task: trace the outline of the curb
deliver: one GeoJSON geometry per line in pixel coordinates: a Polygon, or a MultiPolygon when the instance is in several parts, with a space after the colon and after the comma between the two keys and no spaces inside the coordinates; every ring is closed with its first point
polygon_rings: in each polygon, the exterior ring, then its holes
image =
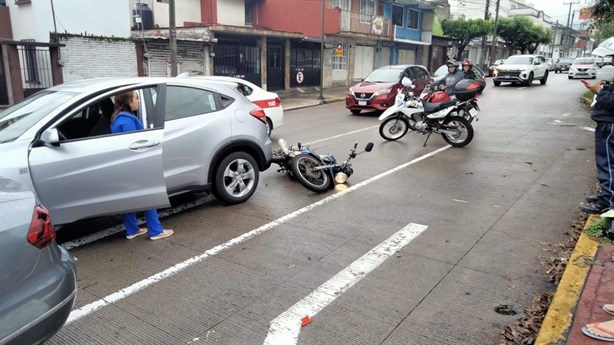
{"type": "MultiPolygon", "coordinates": [[[[598,242],[591,239],[583,231],[580,236],[560,281],[537,336],[534,345],[543,345],[558,344],[562,341],[566,340],[566,336],[573,322],[574,312],[583,289],[591,266],[584,264],[584,258],[594,258],[597,252],[598,246],[598,242]]],[[[586,230],[590,224],[599,219],[599,215],[590,215],[585,224],[583,230],[586,230]]]]}

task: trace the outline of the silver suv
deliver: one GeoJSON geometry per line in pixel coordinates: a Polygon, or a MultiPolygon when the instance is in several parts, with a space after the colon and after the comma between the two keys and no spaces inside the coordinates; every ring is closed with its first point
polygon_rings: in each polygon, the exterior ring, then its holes
{"type": "Polygon", "coordinates": [[[38,197],[48,208],[55,224],[63,224],[90,217],[169,206],[169,196],[197,190],[209,190],[223,203],[234,204],[248,200],[256,190],[260,173],[270,166],[272,152],[267,130],[265,113],[242,95],[224,83],[183,78],[131,78],[127,79],[96,79],[63,84],[38,93],[0,113],[0,176],[12,179],[32,188],[38,197]],[[128,91],[138,91],[140,98],[139,116],[146,127],[144,131],[111,134],[109,127],[113,96],[128,91]]]}
{"type": "Polygon", "coordinates": [[[494,77],[493,82],[495,86],[500,86],[501,82],[521,83],[527,86],[531,86],[534,80],[539,80],[542,85],[546,84],[549,72],[548,69],[548,64],[544,56],[538,55],[514,55],[507,58],[504,63],[496,67],[493,75],[494,77]]]}

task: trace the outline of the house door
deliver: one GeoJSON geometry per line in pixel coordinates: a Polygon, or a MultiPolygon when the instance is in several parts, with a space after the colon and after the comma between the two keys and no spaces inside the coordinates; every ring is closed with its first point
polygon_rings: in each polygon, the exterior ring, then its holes
{"type": "Polygon", "coordinates": [[[389,47],[382,47],[381,50],[381,64],[377,67],[381,67],[391,65],[391,52],[390,54],[391,48],[389,47]]]}
{"type": "Polygon", "coordinates": [[[411,50],[400,49],[399,52],[398,60],[398,64],[402,65],[409,64],[415,64],[415,51],[411,50]]]}
{"type": "Polygon", "coordinates": [[[283,46],[278,44],[276,45],[270,44],[267,49],[267,90],[279,90],[284,89],[284,67],[283,50],[283,46]]]}
{"type": "Polygon", "coordinates": [[[368,46],[356,46],[355,62],[354,77],[355,80],[359,80],[364,78],[373,70],[374,54],[374,47],[368,46]]]}
{"type": "Polygon", "coordinates": [[[442,65],[447,62],[446,61],[446,53],[448,49],[447,47],[437,46],[433,46],[433,56],[431,56],[431,71],[435,71],[436,70],[442,65]]]}

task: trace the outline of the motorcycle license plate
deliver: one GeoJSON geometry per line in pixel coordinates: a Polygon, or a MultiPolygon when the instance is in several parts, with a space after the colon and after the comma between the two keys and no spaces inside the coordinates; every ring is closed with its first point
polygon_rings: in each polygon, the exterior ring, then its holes
{"type": "Polygon", "coordinates": [[[367,105],[367,101],[358,101],[358,105],[361,106],[365,106],[367,105]]]}

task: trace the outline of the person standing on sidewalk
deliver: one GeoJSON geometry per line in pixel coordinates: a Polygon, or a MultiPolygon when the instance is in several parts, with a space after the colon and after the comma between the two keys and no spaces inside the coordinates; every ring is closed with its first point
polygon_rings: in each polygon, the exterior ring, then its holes
{"type": "MultiPolygon", "coordinates": [[[[598,179],[601,187],[600,193],[596,195],[587,196],[587,201],[594,203],[581,206],[581,211],[593,214],[600,214],[614,206],[614,102],[614,84],[604,85],[600,82],[591,84],[584,80],[582,80],[586,88],[596,94],[596,102],[594,105],[591,117],[596,123],[595,134],[595,156],[598,179]]],[[[614,64],[614,55],[612,59],[614,64]]]]}
{"type": "MultiPolygon", "coordinates": [[[[141,122],[133,113],[137,111],[139,107],[139,100],[138,93],[134,91],[130,91],[115,96],[115,104],[113,113],[111,119],[111,124],[110,128],[112,133],[118,133],[144,130],[144,126],[141,122]]],[[[144,211],[146,220],[147,228],[139,228],[135,212],[123,214],[126,231],[126,238],[131,239],[148,233],[151,240],[163,239],[172,235],[174,231],[170,229],[164,229],[161,224],[158,217],[157,211],[155,209],[144,211]]]]}

